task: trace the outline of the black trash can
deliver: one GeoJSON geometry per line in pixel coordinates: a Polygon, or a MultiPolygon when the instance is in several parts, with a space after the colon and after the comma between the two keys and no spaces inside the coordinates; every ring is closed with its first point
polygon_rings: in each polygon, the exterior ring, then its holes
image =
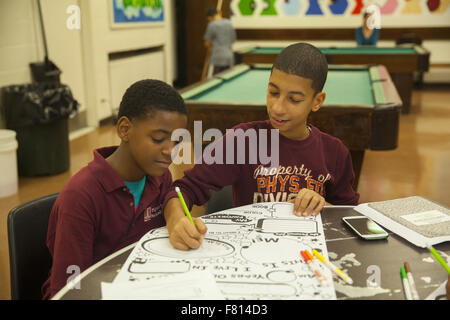
{"type": "Polygon", "coordinates": [[[18,144],[17,154],[18,166],[18,172],[20,176],[38,176],[58,174],[69,169],[70,165],[70,156],[68,132],[68,118],[78,111],[78,103],[73,97],[69,87],[59,83],[36,83],[31,84],[6,86],[2,90],[2,110],[6,127],[16,131],[18,144]]]}

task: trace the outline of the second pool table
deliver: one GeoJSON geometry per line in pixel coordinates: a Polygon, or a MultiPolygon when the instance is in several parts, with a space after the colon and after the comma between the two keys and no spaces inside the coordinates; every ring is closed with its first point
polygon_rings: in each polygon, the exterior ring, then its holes
{"type": "MultiPolygon", "coordinates": [[[[324,90],[327,94],[325,103],[319,111],[310,113],[308,122],[325,132],[341,139],[351,152],[355,174],[355,189],[358,183],[365,149],[378,150],[389,150],[397,148],[399,117],[401,106],[401,101],[395,87],[390,78],[389,74],[384,66],[356,66],[330,65],[329,71],[324,90]]],[[[271,65],[252,65],[240,64],[228,71],[222,72],[212,79],[194,84],[180,91],[185,100],[188,111],[188,129],[193,135],[193,121],[202,121],[202,131],[215,127],[225,133],[225,130],[243,122],[268,119],[266,108],[266,92],[271,69],[271,65]]]]}
{"type": "MultiPolygon", "coordinates": [[[[387,68],[403,102],[402,113],[409,113],[410,109],[413,86],[414,72],[422,73],[429,70],[429,62],[430,52],[421,46],[417,45],[405,45],[390,47],[363,46],[355,47],[325,47],[319,48],[326,57],[329,64],[379,64],[383,65],[387,68]]],[[[260,63],[265,63],[272,64],[275,60],[278,54],[282,51],[283,47],[249,47],[236,51],[236,62],[249,64],[260,63]]]]}

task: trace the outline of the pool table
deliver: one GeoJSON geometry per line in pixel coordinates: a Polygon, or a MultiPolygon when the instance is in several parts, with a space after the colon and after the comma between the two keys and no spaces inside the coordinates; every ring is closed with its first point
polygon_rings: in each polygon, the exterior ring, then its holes
{"type": "MultiPolygon", "coordinates": [[[[370,46],[348,47],[341,47],[319,48],[325,55],[329,64],[379,64],[383,65],[387,68],[403,102],[402,113],[409,113],[410,109],[414,76],[414,72],[422,73],[429,70],[429,60],[430,52],[419,45],[407,45],[392,47],[378,47],[370,46]]],[[[283,48],[279,47],[250,47],[236,51],[236,61],[239,63],[267,63],[272,64],[277,56],[283,48]]]]}
{"type": "MultiPolygon", "coordinates": [[[[378,150],[391,150],[397,148],[399,117],[401,106],[401,101],[395,87],[390,78],[389,74],[384,66],[330,65],[327,79],[324,90],[327,94],[325,103],[319,111],[310,113],[308,122],[325,132],[341,139],[351,152],[355,174],[355,190],[358,183],[365,149],[378,150]]],[[[266,93],[271,65],[256,64],[252,65],[242,64],[216,75],[213,79],[202,81],[185,88],[180,91],[185,101],[188,111],[188,129],[193,136],[193,122],[201,119],[203,132],[210,128],[218,128],[225,134],[225,130],[243,122],[268,119],[266,108],[266,93]]]]}

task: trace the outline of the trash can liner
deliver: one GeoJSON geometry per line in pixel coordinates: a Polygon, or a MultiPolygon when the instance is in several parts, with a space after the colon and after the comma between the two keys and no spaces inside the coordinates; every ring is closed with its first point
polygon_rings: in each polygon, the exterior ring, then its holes
{"type": "Polygon", "coordinates": [[[75,115],[78,109],[78,103],[73,97],[69,87],[62,84],[26,84],[22,85],[14,85],[3,88],[3,109],[5,122],[8,128],[14,129],[35,124],[46,124],[59,119],[75,115]]]}
{"type": "Polygon", "coordinates": [[[2,88],[1,109],[5,123],[7,128],[16,131],[18,144],[17,154],[18,170],[20,176],[36,176],[56,174],[66,171],[70,166],[70,156],[68,132],[68,118],[76,114],[78,107],[78,102],[74,99],[68,86],[57,83],[32,83],[34,84],[13,85],[2,88]]]}

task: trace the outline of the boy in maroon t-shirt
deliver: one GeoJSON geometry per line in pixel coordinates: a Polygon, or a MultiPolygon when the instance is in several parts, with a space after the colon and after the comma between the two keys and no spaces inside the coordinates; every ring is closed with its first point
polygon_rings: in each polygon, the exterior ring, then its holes
{"type": "MultiPolygon", "coordinates": [[[[251,130],[258,132],[265,130],[269,133],[266,139],[266,151],[271,143],[274,129],[278,129],[279,138],[276,143],[278,147],[278,163],[269,167],[261,163],[248,163],[255,150],[255,145],[261,147],[261,140],[245,143],[245,155],[246,163],[222,164],[198,164],[190,170],[186,171],[183,178],[174,182],[181,190],[189,208],[194,204],[201,205],[207,202],[210,196],[209,190],[218,190],[227,185],[233,185],[233,206],[240,206],[258,202],[277,201],[289,201],[294,203],[294,214],[300,216],[317,215],[326,203],[338,205],[357,205],[360,196],[352,187],[354,175],[350,153],[346,147],[340,140],[322,132],[306,122],[310,111],[317,112],[325,101],[326,93],[322,91],[327,77],[328,65],[325,57],[320,50],[307,43],[298,43],[287,47],[278,56],[273,66],[267,89],[267,108],[269,120],[241,124],[233,128],[247,132],[251,130]]],[[[171,190],[165,200],[164,212],[171,243],[176,248],[185,250],[199,247],[207,230],[201,219],[195,219],[195,228],[186,217],[175,192],[171,190]]],[[[237,137],[228,132],[219,142],[226,152],[231,152],[224,147],[231,141],[236,143],[237,137]]]]}
{"type": "Polygon", "coordinates": [[[172,177],[168,168],[171,162],[171,153],[175,143],[171,139],[172,132],[179,128],[185,128],[187,123],[187,113],[184,102],[176,90],[166,83],[156,80],[141,80],[129,87],[121,100],[116,128],[121,142],[119,146],[101,148],[94,151],[94,160],[72,177],[61,191],[52,209],[49,221],[47,244],[53,260],[49,278],[43,285],[42,290],[44,299],[52,298],[71,279],[95,263],[116,251],[137,241],[149,230],[166,225],[163,214],[163,202],[172,182],[172,177]]]}

